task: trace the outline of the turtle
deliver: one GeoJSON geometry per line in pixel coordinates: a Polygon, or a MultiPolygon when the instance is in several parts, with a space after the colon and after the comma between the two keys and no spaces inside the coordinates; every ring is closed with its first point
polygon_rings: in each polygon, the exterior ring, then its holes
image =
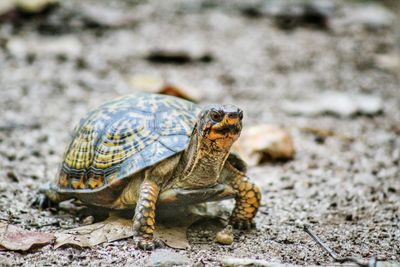
{"type": "Polygon", "coordinates": [[[232,144],[237,140],[242,129],[243,111],[234,105],[210,104],[202,108],[191,102],[172,96],[139,92],[104,103],[90,112],[82,119],[73,131],[72,138],[64,153],[63,160],[54,181],[49,183],[40,193],[36,203],[43,208],[48,204],[56,205],[64,200],[74,199],[89,206],[95,206],[112,210],[134,210],[133,224],[135,243],[139,249],[150,250],[162,245],[161,241],[154,237],[156,209],[163,209],[231,198],[235,198],[235,205],[228,223],[239,229],[249,229],[255,226],[254,219],[260,204],[261,196],[260,188],[246,175],[246,163],[237,155],[231,151],[232,144]]]}

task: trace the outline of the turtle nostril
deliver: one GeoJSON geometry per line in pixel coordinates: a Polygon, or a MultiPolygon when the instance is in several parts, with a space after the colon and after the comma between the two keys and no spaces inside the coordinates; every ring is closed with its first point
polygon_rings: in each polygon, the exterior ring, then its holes
{"type": "Polygon", "coordinates": [[[239,114],[235,112],[231,112],[233,113],[229,113],[228,116],[230,119],[235,119],[239,117],[239,114]]]}

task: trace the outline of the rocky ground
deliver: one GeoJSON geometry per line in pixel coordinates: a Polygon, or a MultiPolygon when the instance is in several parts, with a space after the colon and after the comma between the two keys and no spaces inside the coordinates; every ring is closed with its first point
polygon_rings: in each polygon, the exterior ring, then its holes
{"type": "MultiPolygon", "coordinates": [[[[275,124],[287,128],[294,138],[297,153],[293,160],[285,162],[269,162],[250,168],[249,175],[262,186],[263,202],[256,220],[258,229],[245,233],[235,231],[235,242],[228,247],[214,243],[216,228],[206,223],[194,226],[188,232],[191,249],[178,251],[177,261],[190,265],[205,266],[219,265],[222,257],[240,257],[292,264],[333,264],[332,260],[297,224],[307,224],[340,255],[368,259],[374,255],[383,260],[400,261],[400,125],[400,91],[397,72],[394,6],[375,6],[375,2],[339,1],[319,1],[311,13],[301,8],[284,9],[280,1],[167,1],[69,1],[45,14],[28,16],[15,11],[1,17],[0,40],[0,220],[36,231],[54,232],[82,225],[78,217],[64,211],[39,211],[30,207],[39,187],[54,176],[73,127],[85,113],[106,100],[134,92],[131,80],[139,75],[164,79],[199,92],[202,104],[213,102],[236,104],[245,110],[245,127],[261,123],[275,124]],[[382,99],[382,112],[376,115],[354,114],[305,114],[293,115],[282,107],[285,100],[294,102],[309,98],[318,98],[325,91],[339,92],[349,96],[362,93],[382,99]],[[316,128],[329,135],[314,131],[304,131],[304,128],[316,128]]],[[[70,247],[54,250],[51,245],[29,252],[0,251],[0,265],[145,265],[153,253],[135,250],[131,240],[123,240],[86,249],[70,247]]]]}

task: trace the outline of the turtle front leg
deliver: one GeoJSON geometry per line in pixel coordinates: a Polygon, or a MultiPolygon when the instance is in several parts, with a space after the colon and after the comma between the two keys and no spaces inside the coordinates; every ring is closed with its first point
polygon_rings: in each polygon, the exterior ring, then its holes
{"type": "Polygon", "coordinates": [[[249,178],[242,173],[236,175],[236,177],[233,181],[232,186],[236,193],[235,201],[236,200],[235,206],[230,217],[229,223],[236,229],[249,229],[256,226],[253,220],[257,212],[260,205],[261,197],[261,192],[259,187],[255,184],[251,182],[249,178]]]}
{"type": "Polygon", "coordinates": [[[156,202],[158,197],[159,191],[159,187],[154,181],[146,180],[141,184],[139,197],[138,201],[136,205],[135,214],[133,219],[134,239],[138,248],[145,250],[152,250],[163,245],[162,241],[158,239],[155,239],[153,235],[155,230],[155,214],[156,202]]]}

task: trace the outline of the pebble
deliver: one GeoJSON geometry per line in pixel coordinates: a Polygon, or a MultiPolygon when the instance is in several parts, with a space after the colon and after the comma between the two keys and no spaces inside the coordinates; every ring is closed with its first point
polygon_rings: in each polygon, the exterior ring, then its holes
{"type": "Polygon", "coordinates": [[[35,55],[41,57],[53,57],[55,56],[69,58],[76,58],[80,56],[82,51],[82,44],[76,37],[72,36],[64,36],[62,37],[57,37],[35,38],[37,39],[29,38],[21,38],[17,37],[10,40],[7,44],[7,50],[13,55],[17,57],[25,57],[29,55],[35,55]]]}
{"type": "Polygon", "coordinates": [[[305,100],[291,101],[284,101],[281,108],[287,113],[295,115],[314,116],[325,114],[335,115],[341,117],[349,117],[357,114],[370,115],[374,115],[383,111],[383,104],[381,98],[377,96],[362,94],[353,94],[330,91],[327,91],[305,100]]]}
{"type": "Polygon", "coordinates": [[[229,224],[226,228],[220,231],[216,234],[216,242],[223,245],[229,245],[233,243],[234,238],[232,228],[231,224],[230,226],[229,224]]]}
{"type": "Polygon", "coordinates": [[[148,262],[147,266],[158,267],[180,266],[185,266],[189,265],[189,258],[185,256],[167,249],[156,249],[151,255],[148,261],[148,262]]]}

